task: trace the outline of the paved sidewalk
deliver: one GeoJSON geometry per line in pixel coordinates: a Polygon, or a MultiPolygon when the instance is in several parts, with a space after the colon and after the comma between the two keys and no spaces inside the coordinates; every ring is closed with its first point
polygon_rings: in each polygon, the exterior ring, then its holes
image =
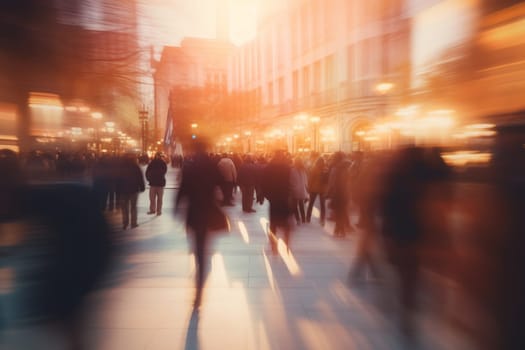
{"type": "MultiPolygon", "coordinates": [[[[173,200],[176,186],[175,171],[171,169],[165,196],[165,203],[162,217],[148,215],[148,190],[139,197],[139,227],[119,232],[123,250],[117,265],[103,288],[91,297],[92,314],[87,321],[89,349],[112,350],[217,349],[407,349],[408,345],[403,343],[394,326],[381,310],[390,303],[384,299],[386,286],[372,282],[359,287],[347,287],[346,278],[353,254],[355,235],[342,239],[332,238],[330,225],[323,229],[315,218],[312,223],[295,227],[291,242],[291,255],[284,248],[276,257],[270,253],[265,232],[267,221],[267,205],[255,205],[256,213],[248,214],[241,212],[240,197],[235,198],[236,206],[225,208],[232,222],[232,233],[217,236],[212,251],[212,269],[205,288],[202,305],[199,312],[193,312],[192,305],[194,295],[193,280],[194,268],[181,218],[173,215],[173,200]]],[[[56,334],[36,329],[19,329],[8,332],[2,349],[60,349],[60,337],[56,334]]],[[[446,327],[423,317],[419,323],[422,349],[465,349],[464,345],[446,327]]],[[[118,213],[110,217],[116,228],[120,228],[118,213]]]]}

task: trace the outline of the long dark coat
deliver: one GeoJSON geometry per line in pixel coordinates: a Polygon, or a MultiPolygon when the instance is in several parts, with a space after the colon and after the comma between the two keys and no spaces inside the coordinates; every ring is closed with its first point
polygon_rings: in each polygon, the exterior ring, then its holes
{"type": "Polygon", "coordinates": [[[214,162],[205,154],[197,154],[191,162],[186,163],[183,168],[181,186],[176,200],[177,206],[183,198],[187,200],[186,226],[194,232],[201,232],[206,229],[209,222],[209,218],[215,204],[215,191],[220,182],[221,177],[214,162]]]}

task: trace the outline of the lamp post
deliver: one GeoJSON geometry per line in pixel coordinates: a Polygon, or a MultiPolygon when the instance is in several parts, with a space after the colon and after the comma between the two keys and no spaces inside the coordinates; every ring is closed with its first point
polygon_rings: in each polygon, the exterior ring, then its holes
{"type": "Polygon", "coordinates": [[[192,133],[191,136],[192,139],[196,139],[197,137],[197,129],[199,125],[196,123],[192,123],[191,126],[192,133]]]}
{"type": "Polygon", "coordinates": [[[141,128],[142,148],[142,153],[145,154],[147,150],[147,124],[148,112],[143,106],[142,110],[139,111],[139,119],[141,123],[141,128]]]}

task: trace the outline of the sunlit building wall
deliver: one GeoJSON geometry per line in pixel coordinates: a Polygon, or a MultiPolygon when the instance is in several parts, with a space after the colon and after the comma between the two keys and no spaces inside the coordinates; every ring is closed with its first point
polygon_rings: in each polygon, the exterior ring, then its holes
{"type": "MultiPolygon", "coordinates": [[[[474,84],[476,91],[473,99],[480,103],[474,105],[481,115],[488,115],[490,120],[492,115],[506,113],[512,114],[519,110],[525,110],[525,99],[523,98],[525,89],[525,2],[514,0],[482,0],[482,14],[475,39],[482,57],[479,67],[479,74],[474,84]]],[[[493,122],[504,122],[499,119],[503,116],[498,116],[493,122]]],[[[513,122],[523,122],[523,120],[514,120],[513,122]]]]}
{"type": "Polygon", "coordinates": [[[231,93],[246,92],[236,111],[239,115],[239,128],[252,128],[258,130],[257,138],[269,142],[276,142],[275,138],[281,138],[278,143],[293,151],[315,149],[319,151],[350,150],[361,147],[354,136],[359,127],[383,116],[389,112],[389,105],[402,98],[407,92],[410,68],[410,30],[405,1],[346,1],[296,0],[287,2],[273,3],[272,7],[261,14],[256,39],[238,48],[230,63],[229,87],[231,93]],[[375,89],[382,81],[391,84],[392,89],[381,94],[375,89]],[[315,126],[309,121],[319,119],[315,126]],[[258,104],[257,109],[249,106],[254,103],[258,104]]]}
{"type": "Polygon", "coordinates": [[[215,39],[191,38],[184,38],[179,47],[173,47],[167,46],[163,49],[160,60],[154,64],[155,112],[156,117],[153,126],[159,130],[159,137],[162,131],[169,130],[167,126],[171,121],[168,117],[171,91],[175,88],[208,88],[226,94],[227,86],[228,59],[234,46],[227,41],[215,39]]]}
{"type": "Polygon", "coordinates": [[[520,0],[411,0],[409,9],[412,20],[412,87],[415,92],[427,90],[431,92],[420,102],[456,110],[458,122],[467,122],[471,119],[478,119],[490,114],[509,113],[525,108],[522,92],[525,87],[525,68],[523,63],[525,59],[525,26],[524,22],[525,6],[520,0]],[[437,36],[436,28],[440,28],[437,36]]]}

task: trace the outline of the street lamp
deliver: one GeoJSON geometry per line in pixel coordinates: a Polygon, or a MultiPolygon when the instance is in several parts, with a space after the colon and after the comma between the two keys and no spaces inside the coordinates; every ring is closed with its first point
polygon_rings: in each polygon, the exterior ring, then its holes
{"type": "Polygon", "coordinates": [[[143,109],[139,111],[139,119],[141,123],[141,128],[142,148],[142,153],[145,154],[147,149],[147,135],[146,137],[147,131],[147,124],[148,112],[143,105],[143,109]]]}
{"type": "Polygon", "coordinates": [[[394,86],[394,84],[387,82],[383,82],[376,85],[376,91],[383,95],[387,94],[394,86]]]}

